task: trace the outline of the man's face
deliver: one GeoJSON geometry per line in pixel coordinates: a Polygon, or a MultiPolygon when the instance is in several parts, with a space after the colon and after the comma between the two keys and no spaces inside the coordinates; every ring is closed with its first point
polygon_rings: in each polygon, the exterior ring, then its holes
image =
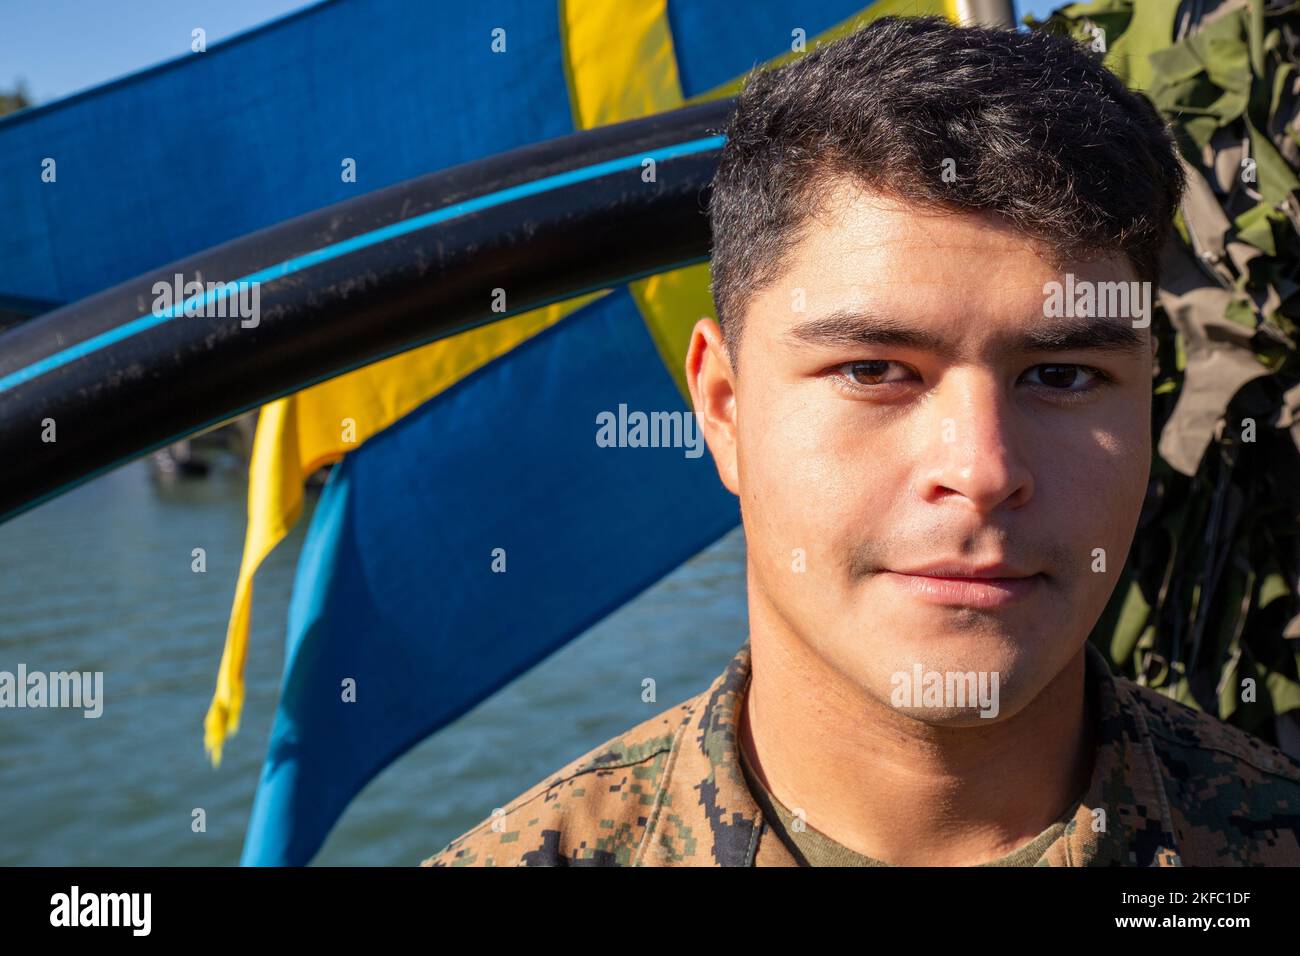
{"type": "MultiPolygon", "coordinates": [[[[740,499],[747,546],[751,617],[799,640],[882,705],[897,707],[898,673],[998,672],[999,720],[1013,715],[1038,694],[1078,652],[1112,591],[1131,542],[1149,477],[1152,349],[1149,328],[1131,317],[1071,319],[1046,316],[1045,283],[1130,282],[1136,276],[1123,260],[1053,264],[1043,247],[988,215],[925,212],[841,182],[789,255],[780,278],[753,298],[745,314],[734,375],[713,322],[703,319],[695,331],[687,366],[695,407],[723,481],[740,499]],[[1092,342],[1085,337],[1107,327],[1118,331],[1092,342]]],[[[957,709],[902,707],[927,723],[980,724],[975,705],[957,709]]]]}

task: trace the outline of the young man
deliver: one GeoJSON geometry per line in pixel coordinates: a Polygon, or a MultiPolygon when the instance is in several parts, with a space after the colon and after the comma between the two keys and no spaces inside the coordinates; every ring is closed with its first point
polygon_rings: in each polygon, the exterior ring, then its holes
{"type": "Polygon", "coordinates": [[[1149,477],[1152,358],[1149,291],[1184,183],[1171,138],[1157,114],[1072,42],[1039,34],[955,27],[937,19],[883,19],[780,70],[753,76],[739,100],[712,193],[713,291],[720,321],[696,324],[686,366],[694,408],[723,482],[740,500],[747,550],[749,640],[708,690],[581,757],[424,862],[428,865],[1300,865],[1300,764],[1255,738],[1111,673],[1087,638],[1114,588],[1134,533],[1149,477]]]}

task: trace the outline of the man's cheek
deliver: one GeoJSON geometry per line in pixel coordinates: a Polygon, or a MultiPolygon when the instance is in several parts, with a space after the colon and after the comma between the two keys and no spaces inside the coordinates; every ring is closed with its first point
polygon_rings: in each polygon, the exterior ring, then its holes
{"type": "Polygon", "coordinates": [[[798,587],[812,579],[823,580],[844,551],[841,538],[854,519],[846,510],[849,504],[835,478],[836,470],[806,454],[790,455],[774,454],[759,460],[747,459],[742,507],[746,515],[747,546],[762,560],[770,575],[776,575],[788,587],[798,587]]]}
{"type": "Polygon", "coordinates": [[[773,573],[781,575],[794,574],[805,575],[824,566],[826,557],[821,551],[828,527],[826,509],[815,493],[815,486],[809,486],[787,474],[767,474],[766,479],[751,486],[752,496],[747,495],[755,529],[747,525],[747,545],[758,550],[773,573]]]}
{"type": "Polygon", "coordinates": [[[1125,562],[1145,490],[1145,483],[1129,462],[1116,469],[1114,460],[1076,460],[1076,466],[1057,474],[1053,483],[1061,492],[1055,496],[1053,524],[1070,562],[1066,576],[1089,595],[1088,603],[1104,602],[1125,562]]]}

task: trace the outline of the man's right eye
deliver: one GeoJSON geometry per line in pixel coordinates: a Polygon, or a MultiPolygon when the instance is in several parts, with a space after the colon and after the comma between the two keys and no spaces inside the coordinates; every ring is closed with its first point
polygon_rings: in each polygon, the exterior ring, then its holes
{"type": "Polygon", "coordinates": [[[901,380],[897,377],[883,381],[892,367],[904,371],[904,367],[890,360],[860,360],[846,363],[835,369],[851,386],[866,388],[901,380]]]}

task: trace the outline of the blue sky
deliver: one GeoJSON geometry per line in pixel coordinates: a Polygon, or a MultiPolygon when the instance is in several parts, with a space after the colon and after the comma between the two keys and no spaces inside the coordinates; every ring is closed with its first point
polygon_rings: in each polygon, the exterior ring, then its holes
{"type": "Polygon", "coordinates": [[[1041,20],[1052,11],[1068,4],[1071,0],[1014,0],[1017,22],[1021,22],[1026,14],[1031,14],[1041,20]]]}
{"type": "MultiPolygon", "coordinates": [[[[8,89],[21,77],[37,103],[45,103],[190,52],[191,31],[197,26],[206,30],[208,45],[314,4],[303,0],[0,0],[0,89],[8,89]]],[[[1068,0],[1016,0],[1017,22],[1028,12],[1040,17],[1068,0]]]]}

